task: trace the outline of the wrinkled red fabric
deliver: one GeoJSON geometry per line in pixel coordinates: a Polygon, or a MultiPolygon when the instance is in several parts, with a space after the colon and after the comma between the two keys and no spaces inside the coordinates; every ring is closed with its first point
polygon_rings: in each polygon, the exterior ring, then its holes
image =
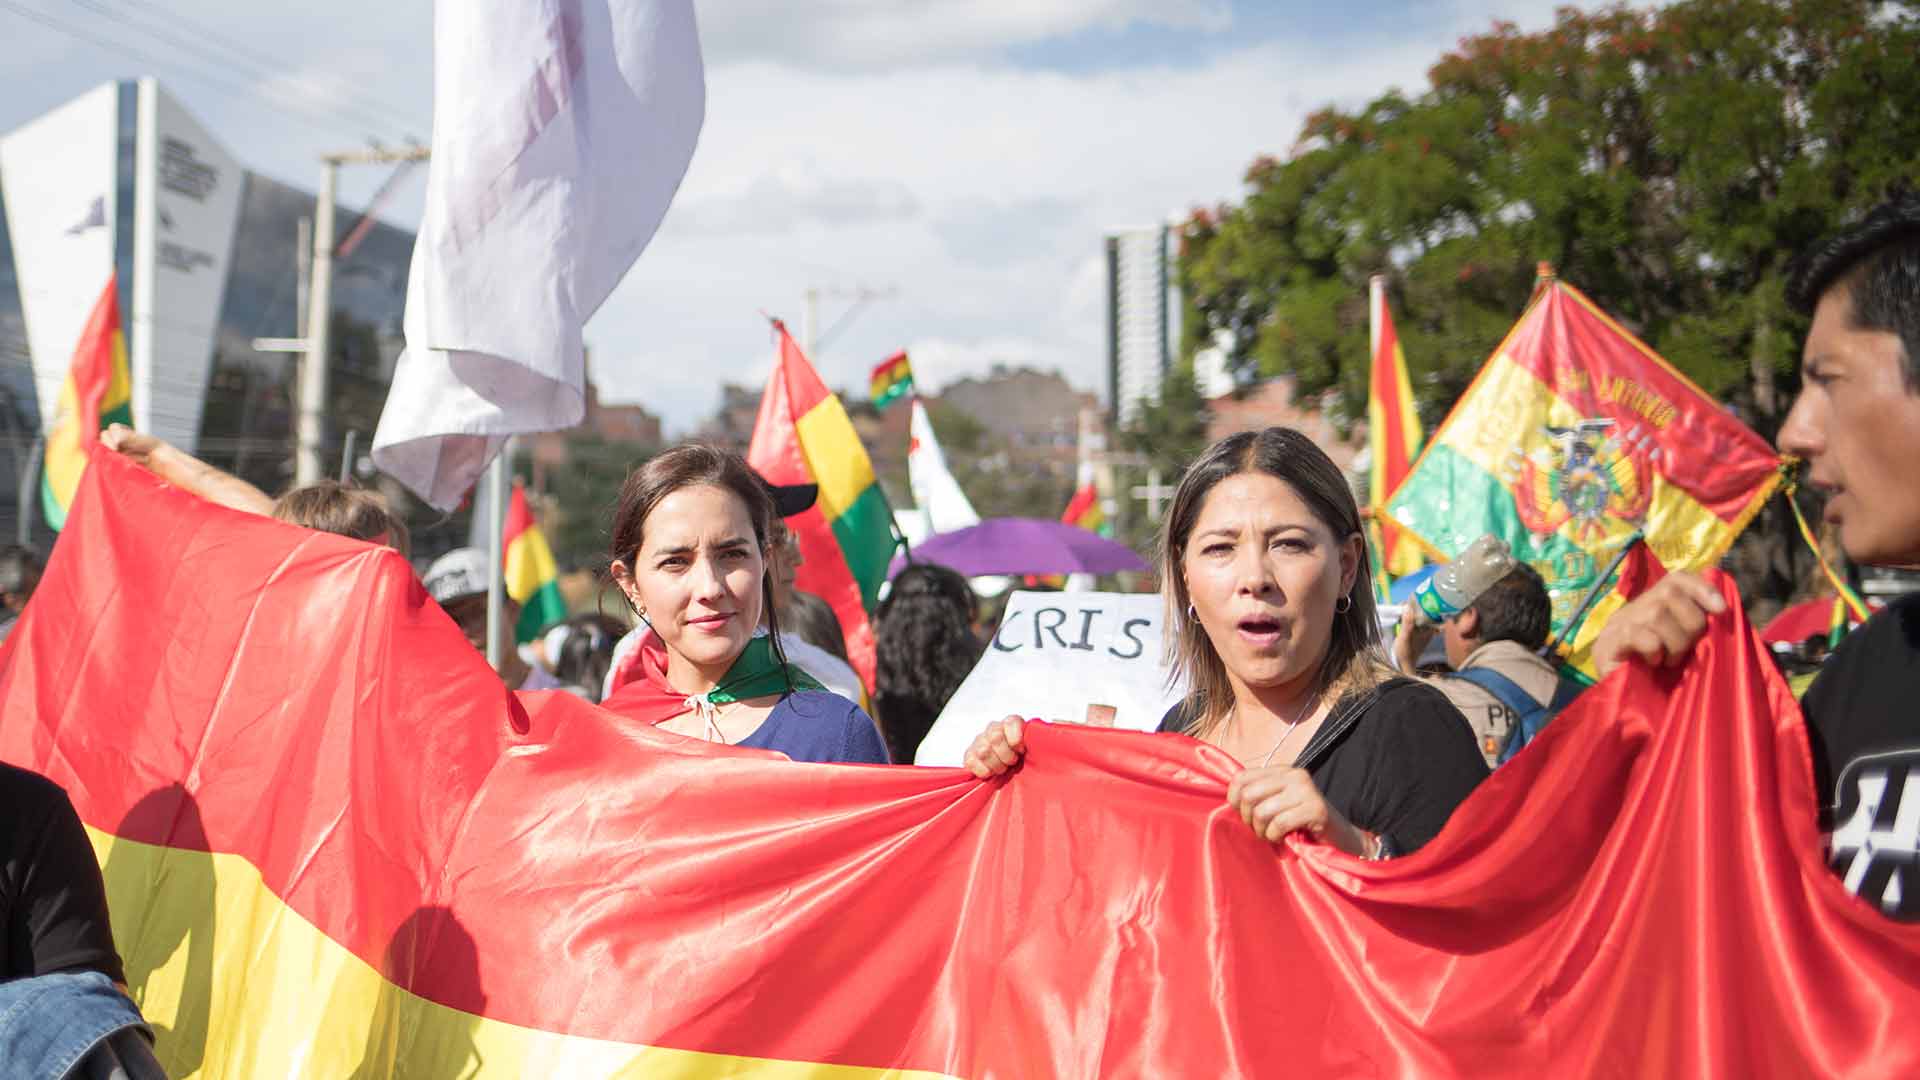
{"type": "MultiPolygon", "coordinates": [[[[923,1069],[967,1076],[1175,1076],[1910,1075],[1920,1072],[1920,928],[1893,924],[1845,893],[1823,864],[1806,738],[1793,702],[1737,611],[1714,619],[1691,664],[1671,673],[1630,668],[1601,683],[1461,806],[1443,834],[1412,857],[1370,864],[1299,839],[1262,843],[1223,805],[1232,759],[1184,737],[1034,724],[1024,764],[990,783],[953,769],[798,764],[626,722],[567,694],[507,694],[393,552],[205,505],[104,454],[91,467],[40,589],[0,656],[0,756],[65,784],[87,823],[124,837],[244,855],[292,908],[411,992],[515,1024],[609,1040],[793,1060],[923,1069]],[[424,945],[398,970],[384,946],[421,907],[447,908],[478,948],[456,965],[424,945]],[[148,794],[168,790],[184,812],[131,811],[148,794]]],[[[217,1035],[208,1042],[212,1070],[271,1066],[217,1035]]],[[[150,904],[187,902],[158,880],[150,904]]]]}
{"type": "Polygon", "coordinates": [[[666,677],[667,657],[665,645],[656,635],[648,634],[630,654],[613,683],[615,690],[603,703],[607,709],[644,723],[659,724],[687,711],[687,695],[673,689],[666,677]]]}

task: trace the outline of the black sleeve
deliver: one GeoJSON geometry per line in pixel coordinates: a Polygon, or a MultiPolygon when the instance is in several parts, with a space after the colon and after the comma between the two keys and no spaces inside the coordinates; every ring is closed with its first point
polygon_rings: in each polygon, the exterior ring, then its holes
{"type": "MultiPolygon", "coordinates": [[[[1867,755],[1910,749],[1915,738],[1913,702],[1920,699],[1920,594],[1913,594],[1889,604],[1846,637],[1825,662],[1799,702],[1809,733],[1817,800],[1827,818],[1840,802],[1835,783],[1848,764],[1867,755]]],[[[1833,821],[1825,820],[1822,828],[1832,829],[1833,821]]]]}
{"type": "Polygon", "coordinates": [[[1192,697],[1188,696],[1182,698],[1165,712],[1159,724],[1155,730],[1160,733],[1187,733],[1193,724],[1197,708],[1192,697]]]}
{"type": "Polygon", "coordinates": [[[1440,691],[1413,680],[1396,680],[1385,689],[1360,724],[1370,750],[1366,793],[1361,802],[1370,821],[1354,823],[1386,837],[1393,854],[1408,854],[1424,845],[1442,830],[1452,812],[1489,773],[1468,722],[1440,691]]]}
{"type": "Polygon", "coordinates": [[[20,849],[18,888],[9,917],[9,966],[20,974],[37,975],[86,970],[101,971],[117,982],[125,983],[125,974],[113,942],[101,873],[87,834],[63,789],[34,775],[35,786],[45,785],[33,798],[41,810],[29,819],[36,823],[20,849]]]}

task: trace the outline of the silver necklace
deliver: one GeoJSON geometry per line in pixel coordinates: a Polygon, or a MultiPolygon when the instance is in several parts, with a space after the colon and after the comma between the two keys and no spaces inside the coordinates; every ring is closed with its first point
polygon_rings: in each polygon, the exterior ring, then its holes
{"type": "Polygon", "coordinates": [[[1303,720],[1308,716],[1317,702],[1318,694],[1316,690],[1307,700],[1291,722],[1290,721],[1282,735],[1262,761],[1262,767],[1268,766],[1280,748],[1290,737],[1303,720]]]}

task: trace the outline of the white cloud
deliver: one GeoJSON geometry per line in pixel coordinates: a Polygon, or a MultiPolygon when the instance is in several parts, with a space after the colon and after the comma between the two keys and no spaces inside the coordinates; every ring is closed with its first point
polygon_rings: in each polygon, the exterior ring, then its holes
{"type": "MultiPolygon", "coordinates": [[[[1484,31],[1496,15],[1543,27],[1556,0],[1446,0],[1444,26],[1413,36],[1386,16],[1332,50],[1310,39],[1255,42],[1199,65],[1130,67],[1076,75],[1008,64],[1006,49],[1135,25],[1221,31],[1231,20],[1222,0],[1175,5],[1156,0],[700,0],[709,87],[708,118],[690,172],[659,236],[587,330],[605,399],[646,403],[676,432],[696,426],[716,405],[721,380],[760,384],[771,352],[762,311],[798,324],[805,290],[868,286],[895,291],[859,310],[816,358],[830,384],[857,388],[875,361],[910,346],[923,379],[936,386],[999,362],[1059,367],[1081,389],[1104,390],[1104,231],[1239,196],[1245,166],[1259,153],[1285,153],[1307,112],[1331,101],[1354,105],[1394,85],[1418,90],[1429,66],[1463,34],[1484,31]]],[[[348,118],[317,122],[270,101],[288,97],[311,109],[372,108],[423,124],[431,112],[431,5],[342,0],[322,8],[200,0],[170,0],[164,12],[216,29],[262,61],[257,78],[175,49],[156,73],[247,166],[311,190],[320,152],[356,146],[367,129],[348,118]]],[[[142,65],[0,13],[11,46],[0,60],[0,130],[15,126],[105,80],[148,73],[142,65]]],[[[380,168],[343,171],[343,200],[363,200],[385,177],[380,168]]],[[[87,7],[28,0],[78,26],[93,17],[87,7]]],[[[416,179],[389,217],[417,221],[421,185],[416,179]]],[[[839,319],[847,301],[823,300],[821,324],[839,319]]]]}
{"type": "MultiPolygon", "coordinates": [[[[1077,387],[1104,389],[1104,229],[1165,219],[1169,211],[1237,196],[1246,165],[1260,152],[1284,152],[1307,111],[1330,99],[1358,101],[1394,80],[1413,83],[1438,53],[1426,45],[1320,59],[1303,45],[1250,48],[1203,69],[1134,69],[1085,77],[954,64],[885,74],[830,74],[755,62],[712,69],[708,123],[681,198],[658,239],[590,328],[593,338],[672,365],[686,348],[720,366],[753,351],[760,309],[799,323],[802,293],[810,287],[892,287],[897,296],[868,305],[816,359],[829,383],[857,387],[872,363],[908,344],[929,386],[985,371],[996,361],[1059,367],[1077,387]],[[787,162],[806,162],[809,185],[864,184],[884,175],[909,195],[918,212],[836,224],[818,220],[716,236],[706,230],[712,210],[787,162]],[[771,110],[775,102],[806,102],[805,109],[771,110]]],[[[693,392],[665,397],[657,379],[606,372],[608,397],[636,398],[668,413],[670,426],[684,430],[718,399],[713,391],[691,416],[677,415],[693,392]]],[[[828,302],[821,322],[832,323],[840,309],[828,302]]]]}
{"type": "Polygon", "coordinates": [[[743,191],[704,196],[690,192],[678,199],[674,212],[676,227],[695,232],[758,233],[767,236],[783,234],[806,223],[835,227],[908,220],[916,216],[921,208],[912,193],[895,179],[826,176],[811,160],[779,161],[766,171],[749,178],[743,191]]]}

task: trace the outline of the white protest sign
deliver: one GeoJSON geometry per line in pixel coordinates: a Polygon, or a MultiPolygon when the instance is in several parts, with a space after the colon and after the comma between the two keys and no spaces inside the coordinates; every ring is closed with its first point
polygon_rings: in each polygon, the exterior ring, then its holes
{"type": "Polygon", "coordinates": [[[1010,714],[1147,731],[1154,730],[1185,689],[1169,687],[1163,655],[1163,600],[1156,594],[1017,592],[1012,594],[996,634],[979,662],[954,694],[915,754],[917,765],[959,765],[968,744],[988,724],[1010,714]]]}

